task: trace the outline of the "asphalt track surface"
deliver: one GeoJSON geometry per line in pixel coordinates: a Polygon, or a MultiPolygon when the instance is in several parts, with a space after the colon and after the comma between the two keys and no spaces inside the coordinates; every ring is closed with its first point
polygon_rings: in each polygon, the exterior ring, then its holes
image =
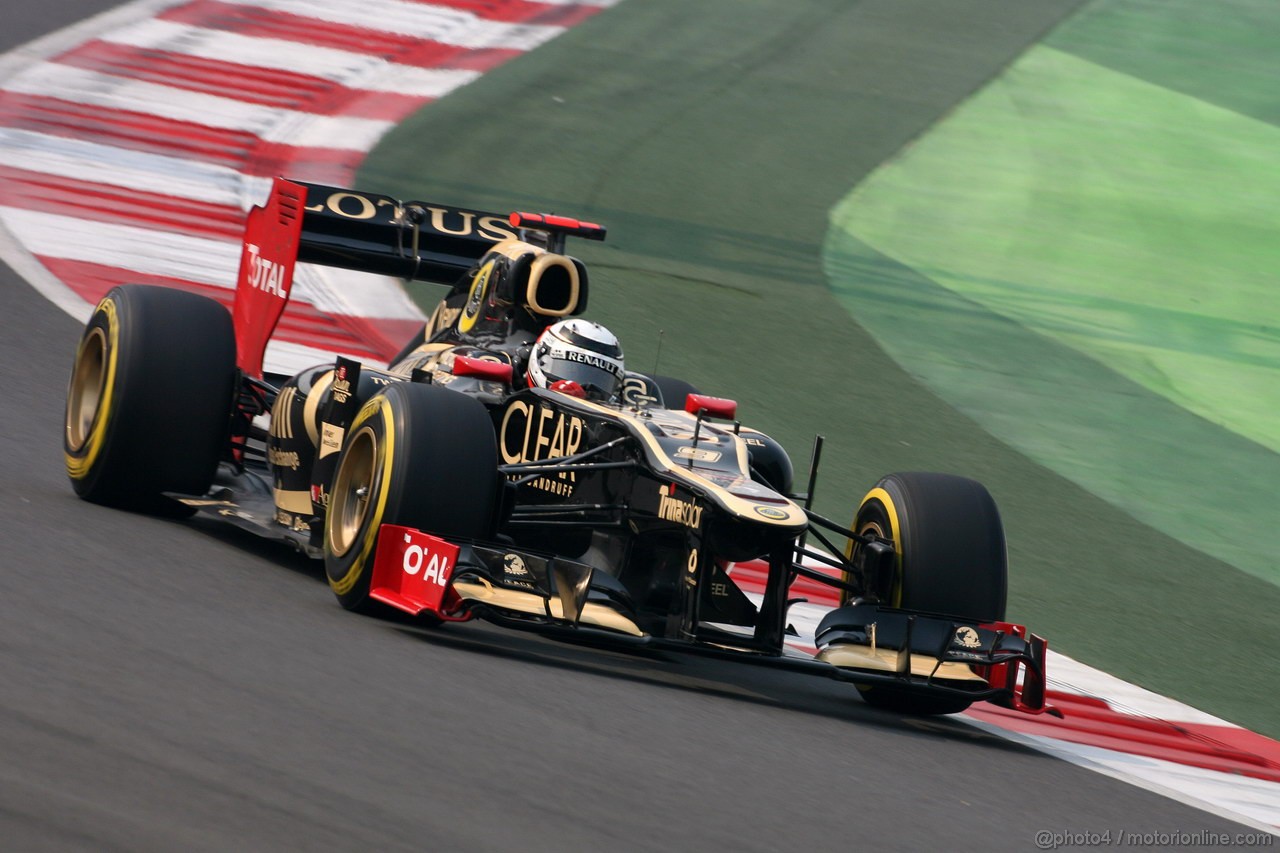
{"type": "MultiPolygon", "coordinates": [[[[1035,849],[1036,832],[1238,831],[1232,823],[973,730],[957,721],[904,718],[867,709],[848,686],[682,656],[650,657],[586,649],[470,624],[436,632],[342,613],[314,566],[284,550],[216,527],[118,513],[75,500],[62,472],[59,449],[63,393],[78,326],[4,267],[0,339],[0,421],[7,446],[0,459],[0,531],[6,580],[0,611],[0,848],[7,850],[415,849],[420,850],[802,850],[875,845],[884,849],[1035,849]]],[[[62,0],[6,10],[5,50],[108,6],[62,0]]]]}

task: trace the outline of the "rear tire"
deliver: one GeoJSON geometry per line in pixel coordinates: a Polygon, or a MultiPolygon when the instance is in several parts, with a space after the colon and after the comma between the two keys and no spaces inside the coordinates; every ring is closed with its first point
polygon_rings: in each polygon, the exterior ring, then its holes
{"type": "MultiPolygon", "coordinates": [[[[926,473],[895,473],[882,478],[862,500],[852,528],[860,534],[872,532],[895,543],[897,554],[895,573],[889,590],[881,590],[882,599],[894,607],[974,621],[987,622],[1004,620],[1007,594],[1007,557],[1003,527],[995,502],[985,487],[973,480],[948,474],[926,473]]],[[[972,702],[962,698],[920,695],[886,686],[859,686],[860,693],[869,704],[897,712],[932,715],[964,711],[972,702]]]]}
{"type": "Polygon", "coordinates": [[[202,495],[208,491],[227,444],[236,377],[236,342],[230,313],[213,299],[165,287],[125,285],[112,289],[94,310],[78,347],[68,388],[64,436],[64,461],[75,492],[84,499],[106,505],[136,509],[165,510],[173,506],[161,492],[202,495]]]}
{"type": "Polygon", "coordinates": [[[443,388],[415,383],[395,383],[370,398],[353,422],[334,475],[326,518],[323,548],[327,579],[343,608],[362,612],[372,608],[368,593],[380,527],[385,523],[412,527],[453,540],[492,538],[500,490],[495,430],[485,407],[470,397],[443,388]]]}

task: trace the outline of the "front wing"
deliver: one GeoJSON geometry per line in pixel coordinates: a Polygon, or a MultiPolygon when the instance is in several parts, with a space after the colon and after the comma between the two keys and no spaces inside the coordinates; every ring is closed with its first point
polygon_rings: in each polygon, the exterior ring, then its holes
{"type": "Polygon", "coordinates": [[[769,655],[753,649],[647,635],[628,614],[625,596],[611,593],[609,584],[593,583],[596,573],[591,566],[563,558],[474,543],[454,543],[408,527],[382,526],[370,586],[370,598],[407,613],[447,621],[463,621],[477,617],[508,626],[554,634],[595,635],[603,641],[672,648],[760,665],[771,665],[864,685],[889,685],[899,690],[924,694],[962,696],[1031,714],[1058,713],[1046,704],[1045,677],[1046,641],[1013,623],[980,623],[865,604],[834,611],[819,627],[816,640],[820,651],[813,658],[788,648],[769,655]]]}

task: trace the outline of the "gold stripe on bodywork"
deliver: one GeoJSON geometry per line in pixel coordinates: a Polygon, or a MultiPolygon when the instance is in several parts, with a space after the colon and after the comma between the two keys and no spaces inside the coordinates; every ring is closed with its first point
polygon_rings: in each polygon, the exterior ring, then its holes
{"type": "Polygon", "coordinates": [[[525,305],[534,313],[549,317],[563,317],[573,313],[578,305],[580,290],[579,276],[576,266],[563,255],[546,253],[536,258],[531,264],[525,296],[525,305]],[[568,275],[571,295],[566,301],[566,307],[562,309],[552,309],[540,304],[537,299],[537,286],[547,268],[556,267],[565,270],[568,275]]]}
{"type": "MultiPolygon", "coordinates": [[[[863,646],[845,643],[837,643],[823,649],[816,655],[816,659],[842,668],[868,670],[880,672],[893,672],[897,671],[898,650],[863,646]]],[[[953,681],[965,681],[986,684],[986,680],[977,675],[968,664],[951,661],[943,662],[934,657],[920,654],[910,654],[910,675],[953,681]]]]}
{"type": "Polygon", "coordinates": [[[274,503],[280,509],[307,517],[312,515],[313,509],[309,491],[303,490],[285,490],[276,488],[274,492],[274,503]]]}
{"type": "Polygon", "coordinates": [[[318,380],[314,382],[311,390],[307,395],[303,412],[304,425],[313,447],[319,447],[318,421],[319,423],[318,408],[325,393],[332,384],[334,377],[334,371],[330,370],[320,376],[318,380]]]}
{"type": "Polygon", "coordinates": [[[297,386],[290,385],[284,388],[278,396],[272,408],[271,414],[270,431],[271,435],[284,440],[290,440],[294,438],[291,418],[292,406],[297,393],[297,386]]]}
{"type": "MultiPolygon", "coordinates": [[[[501,588],[478,579],[473,581],[468,579],[455,582],[452,587],[462,599],[477,601],[514,611],[565,620],[561,602],[557,599],[547,599],[537,594],[501,588]]],[[[595,602],[587,602],[583,608],[579,622],[639,637],[645,634],[633,621],[609,607],[595,602]]]]}

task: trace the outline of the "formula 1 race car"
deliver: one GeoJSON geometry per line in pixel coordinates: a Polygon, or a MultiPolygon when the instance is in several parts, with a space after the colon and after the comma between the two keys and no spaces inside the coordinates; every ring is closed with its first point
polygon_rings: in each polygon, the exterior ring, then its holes
{"type": "Polygon", "coordinates": [[[986,489],[972,480],[945,474],[902,473],[887,475],[866,494],[848,528],[814,513],[810,504],[822,443],[815,441],[806,493],[796,493],[790,457],[773,438],[738,423],[733,401],[701,394],[681,380],[623,370],[617,344],[584,319],[589,275],[582,262],[563,253],[567,237],[603,240],[604,227],[553,215],[491,213],[277,179],[266,204],[250,211],[232,312],[212,299],[170,288],[129,285],[114,288],[93,311],[77,350],[66,406],[65,462],[74,490],[86,500],[124,508],[186,507],[287,542],[322,562],[341,606],[366,613],[392,607],[433,623],[482,618],[502,625],[582,640],[665,647],[804,671],[854,683],[873,705],[913,713],[953,713],[980,699],[1032,714],[1045,713],[1045,641],[1005,619],[1006,547],[998,510],[986,489]],[[296,260],[452,285],[422,330],[386,368],[341,357],[289,377],[263,373],[264,351],[289,297],[296,260]],[[800,578],[838,590],[840,604],[820,621],[813,640],[817,655],[788,646],[791,585],[800,578]],[[746,561],[765,566],[763,595],[748,596],[735,580],[735,566],[746,561]],[[543,366],[560,378],[534,382],[543,366]]]}

